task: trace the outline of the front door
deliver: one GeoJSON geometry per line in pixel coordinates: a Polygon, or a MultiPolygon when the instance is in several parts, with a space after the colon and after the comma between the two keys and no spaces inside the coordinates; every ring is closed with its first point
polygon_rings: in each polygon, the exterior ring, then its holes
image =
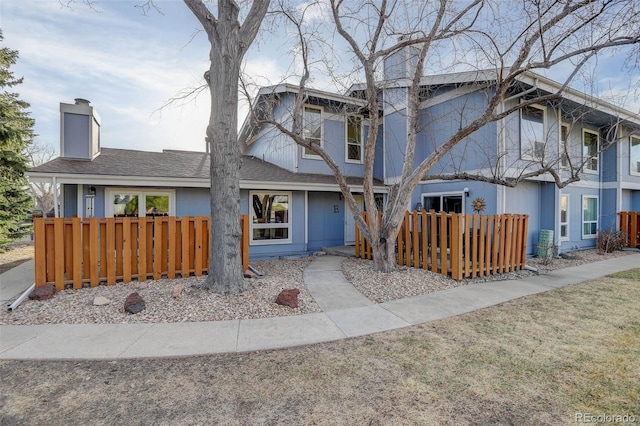
{"type": "MultiPolygon", "coordinates": [[[[345,224],[344,235],[345,245],[355,245],[355,221],[352,213],[347,204],[346,199],[344,202],[344,208],[345,224]]],[[[354,198],[361,212],[363,209],[364,203],[362,195],[354,195],[354,198]]]]}

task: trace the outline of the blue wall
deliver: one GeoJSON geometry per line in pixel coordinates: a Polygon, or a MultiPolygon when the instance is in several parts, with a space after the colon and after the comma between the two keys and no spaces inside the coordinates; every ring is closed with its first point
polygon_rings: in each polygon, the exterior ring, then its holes
{"type": "Polygon", "coordinates": [[[78,214],[77,207],[77,185],[65,184],[63,192],[63,198],[62,202],[64,206],[63,212],[65,217],[71,217],[78,214]]]}
{"type": "Polygon", "coordinates": [[[209,188],[176,188],[176,200],[175,204],[176,208],[176,216],[187,216],[210,215],[211,208],[210,207],[209,188]]]}
{"type": "Polygon", "coordinates": [[[616,225],[619,220],[617,214],[617,189],[604,189],[601,191],[600,204],[600,214],[598,230],[607,230],[612,228],[615,229],[616,225]]]}

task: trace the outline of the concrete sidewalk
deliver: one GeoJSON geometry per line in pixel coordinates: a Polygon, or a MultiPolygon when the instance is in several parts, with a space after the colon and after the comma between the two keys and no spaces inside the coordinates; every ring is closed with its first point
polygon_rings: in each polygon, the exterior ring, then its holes
{"type": "Polygon", "coordinates": [[[272,349],[325,342],[400,328],[461,314],[501,303],[527,295],[543,292],[640,266],[640,253],[622,257],[560,270],[527,279],[502,281],[459,287],[431,294],[376,305],[363,296],[345,279],[340,270],[341,257],[325,256],[315,259],[304,271],[304,281],[324,313],[272,318],[193,323],[0,326],[0,359],[14,359],[63,360],[67,359],[102,360],[141,358],[174,357],[272,349]]]}
{"type": "Polygon", "coordinates": [[[34,260],[32,259],[19,265],[0,275],[0,299],[2,306],[6,306],[11,301],[19,296],[35,282],[34,277],[34,260]]]}

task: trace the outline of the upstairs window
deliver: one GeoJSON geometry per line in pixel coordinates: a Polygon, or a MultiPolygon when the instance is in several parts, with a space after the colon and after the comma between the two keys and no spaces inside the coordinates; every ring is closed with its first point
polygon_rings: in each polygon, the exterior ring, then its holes
{"type": "Polygon", "coordinates": [[[583,160],[585,163],[584,170],[590,172],[598,172],[598,162],[599,142],[599,138],[598,133],[591,131],[587,130],[583,130],[583,160]]]}
{"type": "Polygon", "coordinates": [[[539,160],[544,157],[545,145],[545,111],[543,107],[533,105],[529,105],[524,107],[520,110],[521,116],[521,159],[530,160],[539,160]]]}
{"type": "MultiPolygon", "coordinates": [[[[310,144],[314,144],[323,147],[323,131],[322,108],[313,106],[304,106],[303,119],[303,125],[302,130],[305,141],[310,144]]],[[[318,155],[308,148],[303,148],[303,158],[312,158],[316,159],[320,158],[318,155]]]]}
{"type": "Polygon", "coordinates": [[[640,174],[640,137],[630,137],[630,170],[632,174],[640,174]]]}
{"type": "Polygon", "coordinates": [[[362,138],[363,133],[362,130],[363,127],[362,122],[362,117],[354,115],[347,116],[346,131],[346,162],[357,163],[362,163],[363,152],[362,145],[363,147],[362,138]]]}

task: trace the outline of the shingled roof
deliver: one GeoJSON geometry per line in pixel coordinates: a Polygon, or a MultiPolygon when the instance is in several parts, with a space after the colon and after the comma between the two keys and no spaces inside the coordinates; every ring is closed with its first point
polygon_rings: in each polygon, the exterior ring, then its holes
{"type": "MultiPolygon", "coordinates": [[[[153,178],[182,179],[209,179],[210,162],[208,153],[200,152],[168,150],[161,152],[142,151],[108,148],[102,148],[100,155],[91,161],[58,157],[42,165],[30,169],[28,175],[81,175],[104,176],[106,181],[109,176],[119,176],[153,178]]],[[[337,184],[333,175],[294,173],[251,156],[244,156],[240,172],[240,181],[285,182],[294,184],[337,184]]],[[[348,177],[347,182],[351,185],[362,185],[364,179],[357,177],[348,177]]],[[[374,184],[382,186],[382,182],[376,180],[374,184]]]]}

